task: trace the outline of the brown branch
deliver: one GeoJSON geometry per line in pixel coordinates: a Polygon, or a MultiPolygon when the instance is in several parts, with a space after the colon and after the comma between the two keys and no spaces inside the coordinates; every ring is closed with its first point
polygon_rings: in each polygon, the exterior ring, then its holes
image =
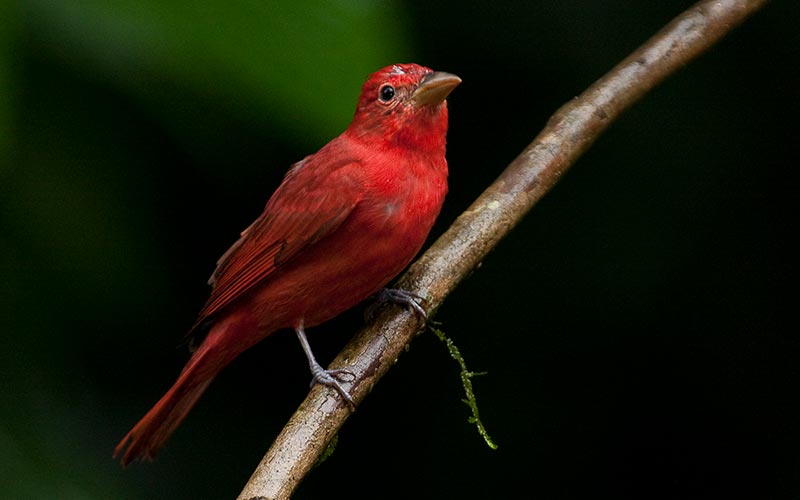
{"type": "MultiPolygon", "coordinates": [[[[400,280],[399,287],[427,298],[430,309],[436,309],[444,299],[486,256],[497,244],[553,186],[561,176],[610,124],[624,111],[656,85],[703,52],[765,4],[768,0],[708,0],[700,2],[679,16],[582,94],[559,109],[536,139],[513,161],[493,184],[472,204],[400,280]]],[[[352,411],[333,390],[318,385],[313,388],[272,445],[238,498],[242,500],[289,498],[301,480],[312,467],[352,411]]],[[[356,375],[348,390],[359,403],[388,370],[423,327],[412,314],[392,308],[355,336],[332,363],[333,367],[346,367],[356,375]]]]}

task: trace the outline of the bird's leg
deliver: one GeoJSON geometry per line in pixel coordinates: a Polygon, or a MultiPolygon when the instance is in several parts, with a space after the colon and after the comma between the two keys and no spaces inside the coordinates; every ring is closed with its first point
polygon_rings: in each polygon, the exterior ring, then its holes
{"type": "Polygon", "coordinates": [[[405,306],[410,310],[423,322],[427,322],[427,313],[420,304],[424,302],[424,298],[418,295],[401,289],[387,288],[383,288],[375,295],[375,302],[368,307],[365,313],[368,319],[372,319],[378,308],[387,303],[393,303],[405,306]]]}
{"type": "Polygon", "coordinates": [[[355,403],[350,395],[341,385],[336,376],[347,375],[354,378],[355,374],[345,369],[341,369],[325,370],[316,360],[309,345],[303,325],[295,326],[295,331],[308,360],[311,373],[313,378],[311,384],[318,383],[333,388],[351,405],[355,408],[355,403]]]}

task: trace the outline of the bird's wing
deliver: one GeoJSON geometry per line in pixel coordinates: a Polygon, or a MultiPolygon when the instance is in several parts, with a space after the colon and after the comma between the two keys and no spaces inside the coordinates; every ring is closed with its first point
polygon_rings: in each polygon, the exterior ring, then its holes
{"type": "Polygon", "coordinates": [[[200,313],[192,331],[267,278],[283,264],[306,248],[332,232],[346,219],[361,199],[362,169],[357,161],[349,160],[337,162],[322,167],[313,155],[298,163],[288,172],[284,181],[274,194],[257,220],[241,233],[241,237],[219,260],[209,282],[213,287],[211,295],[200,313]]]}

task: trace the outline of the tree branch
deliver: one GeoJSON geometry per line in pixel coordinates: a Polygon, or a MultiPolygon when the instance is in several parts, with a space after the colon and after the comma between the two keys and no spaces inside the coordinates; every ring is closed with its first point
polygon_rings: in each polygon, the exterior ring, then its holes
{"type": "MultiPolygon", "coordinates": [[[[707,0],[700,2],[679,16],[582,94],[557,111],[540,134],[407,272],[400,280],[399,287],[425,297],[431,310],[436,309],[450,292],[464,279],[553,186],[561,176],[620,114],[660,82],[706,50],[745,19],[766,4],[768,0],[707,0]]],[[[286,425],[256,469],[238,499],[287,499],[314,464],[352,411],[334,391],[317,384],[286,425]]],[[[412,313],[390,308],[355,336],[332,363],[331,367],[346,367],[356,376],[348,388],[355,401],[360,402],[394,363],[414,337],[424,329],[412,313]]]]}

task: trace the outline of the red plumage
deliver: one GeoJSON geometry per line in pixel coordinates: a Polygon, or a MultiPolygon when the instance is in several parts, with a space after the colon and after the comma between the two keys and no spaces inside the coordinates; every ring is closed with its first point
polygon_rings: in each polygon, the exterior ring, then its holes
{"type": "Polygon", "coordinates": [[[118,444],[114,453],[125,465],[135,459],[152,459],[219,371],[239,354],[278,329],[293,328],[301,335],[303,328],[325,322],[380,290],[411,261],[423,244],[439,212],[447,189],[447,166],[445,148],[448,115],[445,98],[460,81],[456,76],[412,64],[390,66],[372,74],[364,85],[353,121],[348,129],[317,152],[294,165],[266,205],[264,212],[220,259],[209,283],[214,287],[192,330],[209,326],[209,332],[173,386],[118,444]]]}

